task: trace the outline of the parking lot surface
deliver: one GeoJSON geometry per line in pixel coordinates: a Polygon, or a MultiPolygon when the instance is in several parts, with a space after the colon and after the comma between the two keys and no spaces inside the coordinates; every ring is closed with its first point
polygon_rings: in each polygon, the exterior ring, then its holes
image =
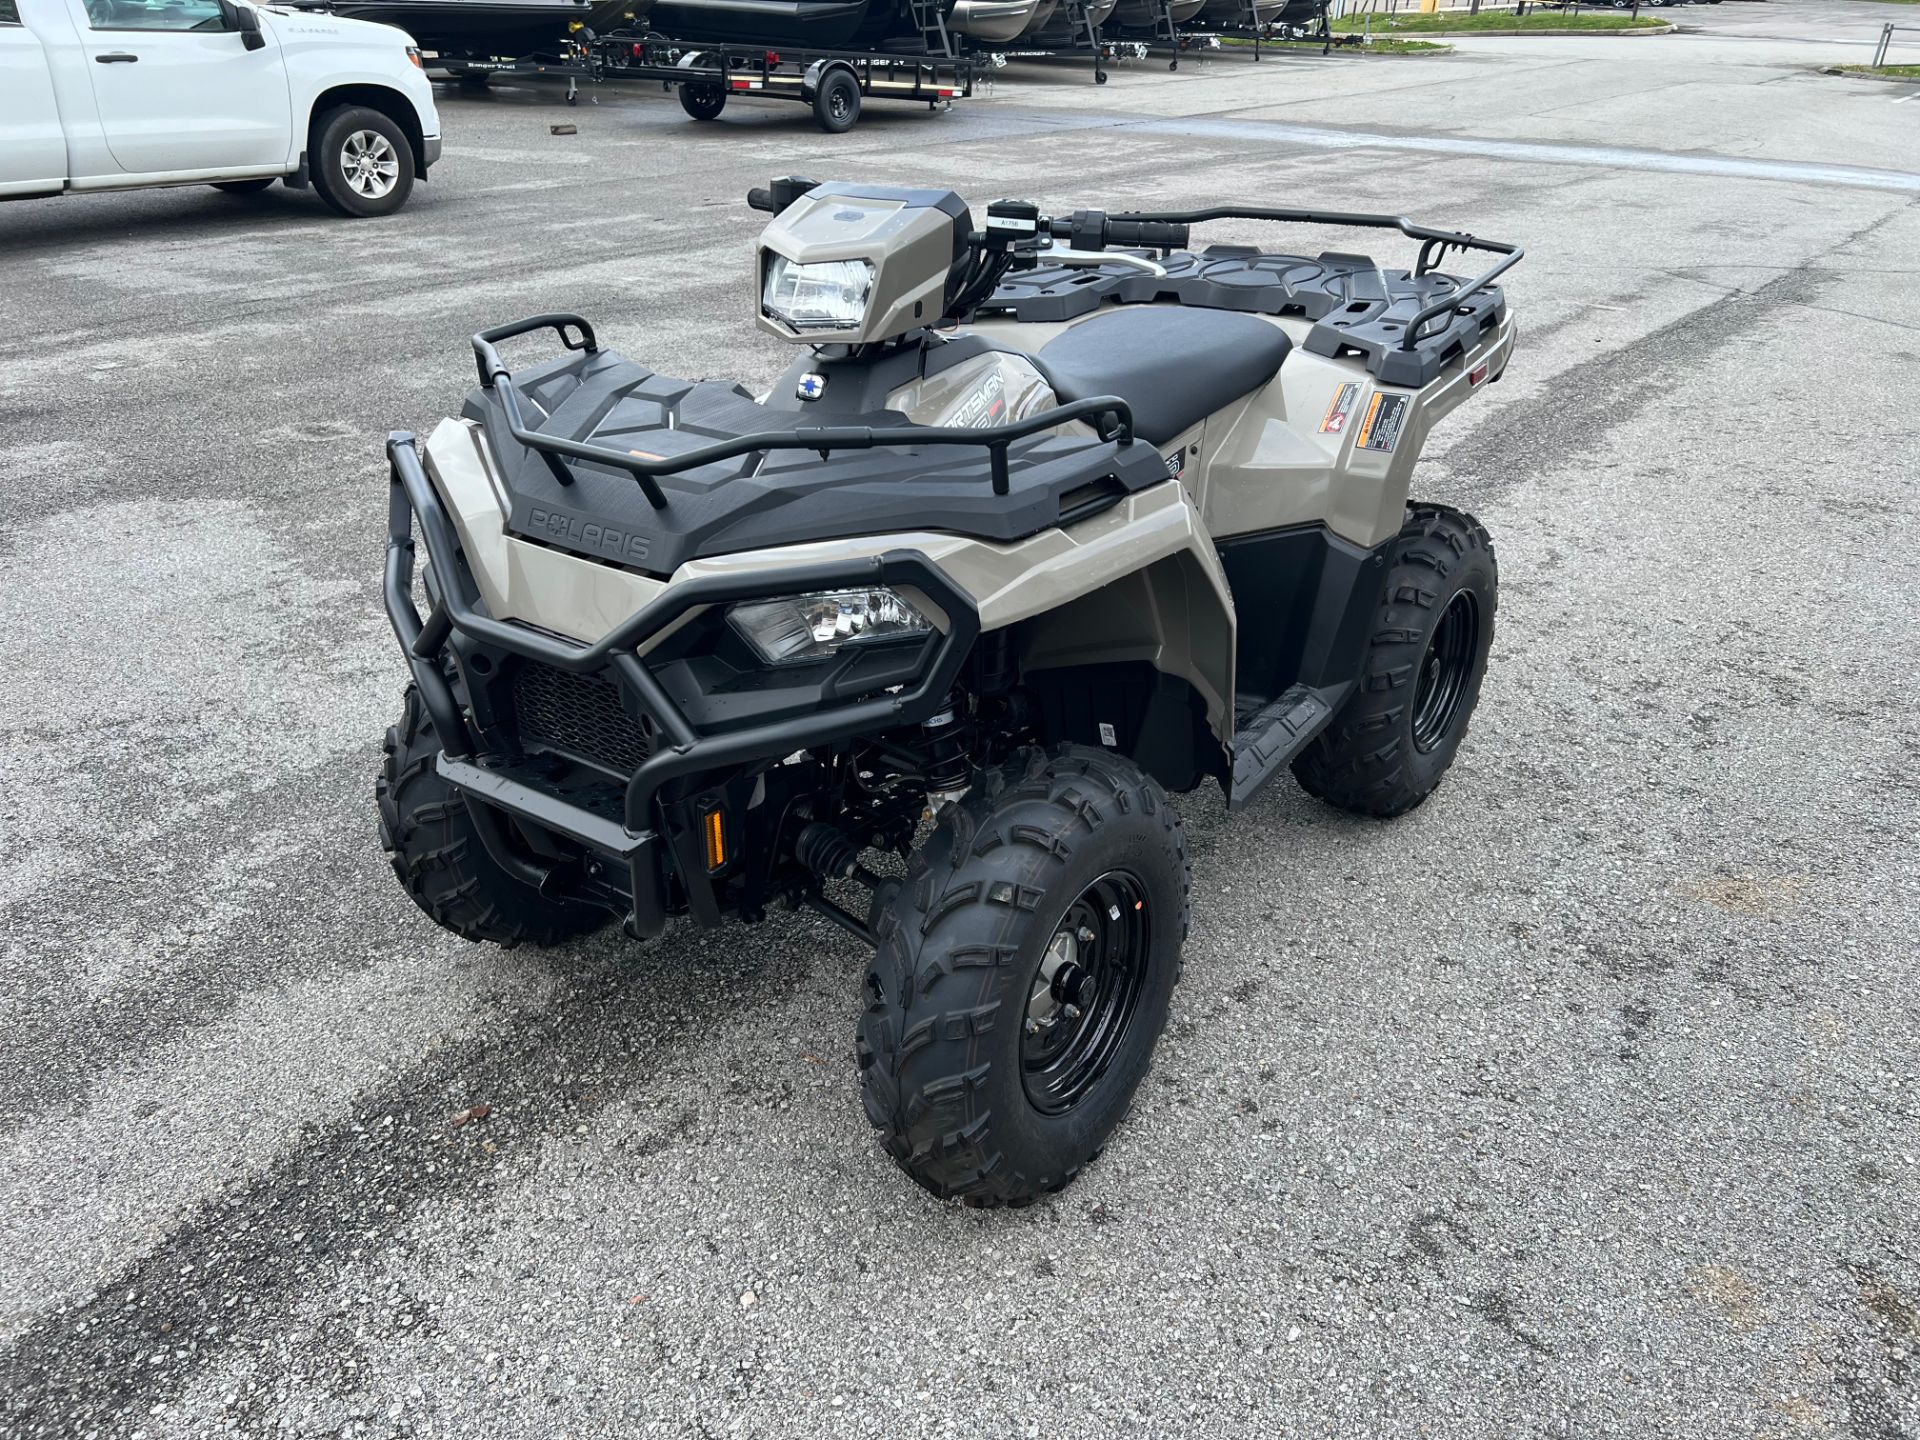
{"type": "MultiPolygon", "coordinates": [[[[1015,65],[949,115],[872,107],[851,135],[822,137],[799,107],[738,108],[702,127],[659,92],[605,92],[569,111],[552,87],[442,92],[446,161],[393,220],[347,224],[286,189],[243,200],[197,188],[0,206],[0,640],[7,662],[0,732],[0,1435],[25,1437],[833,1435],[1920,1436],[1920,1031],[1914,675],[1920,568],[1920,102],[1815,69],[1865,52],[1889,5],[1808,1],[1685,8],[1672,37],[1472,40],[1440,59],[1235,55],[1123,66],[1098,90],[1077,65],[1015,65]],[[584,312],[609,344],[670,373],[771,381],[789,357],[752,328],[747,187],[792,172],[1030,196],[1052,211],[1247,202],[1389,210],[1524,244],[1508,293],[1522,336],[1509,376],[1442,426],[1416,493],[1472,508],[1494,534],[1504,581],[1492,671],[1462,759],[1433,801],[1392,825],[1345,818],[1283,783],[1231,820],[1207,792],[1182,801],[1196,853],[1196,922],[1171,1026],[1130,1122],[1078,1184],[1023,1212],[972,1212],[931,1200],[890,1165],[860,1114],[852,1041],[864,955],[816,919],[528,953],[469,946],[436,931],[395,886],[377,846],[371,779],[404,682],[377,593],[387,498],[381,439],[455,410],[472,381],[471,331],[547,308],[584,312]]],[[[1328,233],[1300,246],[1378,248],[1378,237],[1328,233]]]]}

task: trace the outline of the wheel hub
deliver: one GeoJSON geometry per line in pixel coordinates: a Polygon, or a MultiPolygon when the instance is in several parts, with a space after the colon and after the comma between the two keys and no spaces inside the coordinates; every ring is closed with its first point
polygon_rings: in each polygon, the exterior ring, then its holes
{"type": "Polygon", "coordinates": [[[398,155],[386,136],[371,130],[359,130],[347,137],[342,152],[342,170],[347,183],[361,197],[372,200],[380,199],[391,193],[397,183],[399,172],[398,155]]]}
{"type": "Polygon", "coordinates": [[[1416,748],[1423,753],[1430,752],[1452,737],[1461,716],[1479,651],[1481,619],[1478,600],[1470,590],[1461,589],[1450,598],[1434,628],[1418,671],[1413,708],[1412,737],[1416,748]]]}
{"type": "Polygon", "coordinates": [[[1148,967],[1148,934],[1144,889],[1133,875],[1114,871],[1094,882],[1072,905],[1050,941],[1032,980],[1021,1040],[1023,1079],[1029,1100],[1044,1113],[1061,1113],[1078,1104],[1107,1070],[1127,1030],[1141,994],[1148,967]]]}

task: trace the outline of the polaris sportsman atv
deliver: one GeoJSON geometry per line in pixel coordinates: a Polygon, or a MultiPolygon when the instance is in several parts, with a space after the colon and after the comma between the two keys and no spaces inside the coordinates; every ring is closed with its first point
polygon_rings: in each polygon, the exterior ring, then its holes
{"type": "Polygon", "coordinates": [[[1190,914],[1187,843],[1169,795],[1215,780],[1237,810],[1288,767],[1310,793],[1353,813],[1393,817],[1423,802],[1453,760],[1479,693],[1493,631],[1497,571],[1488,535],[1468,514],[1408,500],[1410,472],[1433,423],[1505,369],[1516,334],[1496,279],[1522,257],[1516,247],[1383,216],[1229,207],[1173,214],[1043,216],[1030,202],[994,202],[981,229],[952,192],[784,179],[748,199],[776,217],[758,239],[753,280],[760,327],[806,350],[769,394],[665,375],[604,348],[581,317],[543,314],[475,337],[479,388],[426,441],[393,434],[385,603],[413,677],[377,789],[382,837],[403,886],[437,923],[470,939],[552,945],[618,917],[632,937],[656,937],[676,914],[708,927],[806,905],[875,947],[857,1045],[866,1112],[897,1162],[926,1189],[975,1204],[1024,1204],[1069,1182],[1100,1150],[1129,1105],[1166,1018],[1190,914]],[[1410,271],[1351,254],[1281,255],[1237,245],[1187,250],[1191,225],[1229,219],[1394,229],[1421,247],[1410,271]],[[548,330],[562,353],[510,374],[496,346],[548,330]],[[1470,280],[1435,268],[1463,250],[1501,257],[1470,280]],[[416,527],[429,560],[415,587],[416,527]]]}

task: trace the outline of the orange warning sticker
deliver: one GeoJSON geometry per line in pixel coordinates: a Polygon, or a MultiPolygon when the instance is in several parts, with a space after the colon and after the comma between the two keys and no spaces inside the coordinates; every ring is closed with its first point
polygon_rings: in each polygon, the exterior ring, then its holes
{"type": "Polygon", "coordinates": [[[1372,397],[1357,434],[1356,444],[1360,448],[1391,453],[1397,442],[1409,408],[1409,396],[1378,391],[1372,397]]]}

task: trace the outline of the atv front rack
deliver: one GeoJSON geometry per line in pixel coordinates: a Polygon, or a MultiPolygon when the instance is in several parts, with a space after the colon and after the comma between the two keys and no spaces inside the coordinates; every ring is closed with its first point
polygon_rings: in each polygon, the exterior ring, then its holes
{"type": "Polygon", "coordinates": [[[992,490],[997,496],[1010,493],[1009,445],[1069,421],[1087,420],[1103,442],[1134,443],[1133,415],[1127,402],[1115,396],[1094,396],[986,430],[977,427],[887,426],[804,426],[732,437],[671,457],[652,456],[545,434],[526,426],[518,392],[495,347],[499,341],[543,329],[554,329],[566,349],[599,353],[592,325],[579,315],[550,312],[480,332],[471,339],[481,386],[498,394],[510,432],[519,443],[541,455],[559,485],[571,485],[574,479],[566,459],[597,463],[625,471],[635,479],[653,509],[665,509],[669,500],[657,482],[660,476],[685,472],[715,462],[776,450],[816,451],[824,459],[833,451],[921,445],[978,447],[989,451],[992,490]]]}
{"type": "Polygon", "coordinates": [[[467,796],[488,851],[508,872],[538,888],[550,877],[509,848],[488,806],[528,820],[624,862],[630,871],[633,933],[649,938],[665,927],[667,909],[656,801],[663,786],[689,775],[770,759],[881,729],[924,722],[944,703],[980,630],[972,601],[926,556],[902,549],[871,557],[698,577],[678,584],[586,646],[484,614],[477,586],[466,570],[452,523],[420,461],[414,435],[395,431],[386,443],[390,469],[389,533],[384,572],[384,607],[442,747],[439,773],[467,796]],[[637,652],[697,608],[868,586],[911,587],[945,615],[946,630],[933,630],[920,647],[910,680],[892,691],[844,701],[832,680],[823,685],[821,707],[805,715],[702,734],[637,652]],[[454,635],[577,675],[604,672],[636,700],[661,741],[627,782],[621,823],[490,767],[476,749],[445,668],[454,635]],[[413,599],[416,517],[435,579],[432,611],[423,621],[413,599]]]}

